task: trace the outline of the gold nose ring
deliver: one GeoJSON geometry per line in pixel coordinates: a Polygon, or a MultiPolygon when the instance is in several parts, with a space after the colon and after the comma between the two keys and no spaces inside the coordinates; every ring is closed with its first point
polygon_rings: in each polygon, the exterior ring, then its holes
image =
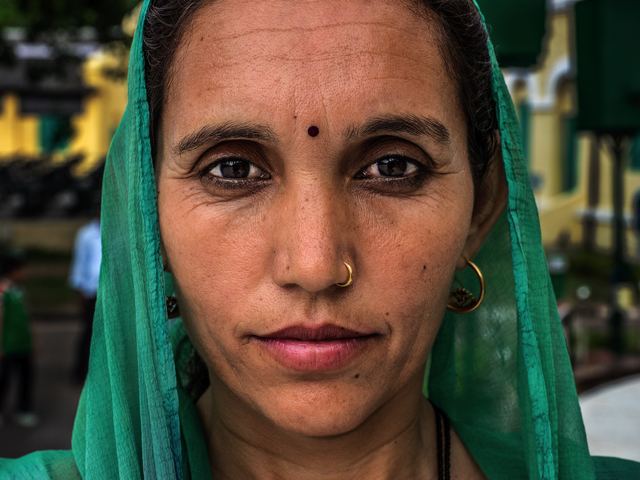
{"type": "Polygon", "coordinates": [[[343,283],[336,283],[337,286],[340,287],[344,288],[350,286],[353,282],[354,279],[353,270],[351,266],[345,262],[343,262],[348,271],[349,275],[347,282],[343,283]]]}

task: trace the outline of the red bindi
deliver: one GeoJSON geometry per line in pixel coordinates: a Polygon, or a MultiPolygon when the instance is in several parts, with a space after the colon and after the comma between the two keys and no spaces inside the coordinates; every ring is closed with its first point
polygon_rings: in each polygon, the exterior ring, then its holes
{"type": "Polygon", "coordinates": [[[310,126],[308,129],[308,135],[312,137],[316,137],[319,133],[319,128],[315,126],[310,126]]]}

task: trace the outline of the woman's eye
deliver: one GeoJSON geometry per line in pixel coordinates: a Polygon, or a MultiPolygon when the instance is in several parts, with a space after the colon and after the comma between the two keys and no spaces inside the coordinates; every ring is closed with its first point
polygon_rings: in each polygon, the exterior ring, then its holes
{"type": "Polygon", "coordinates": [[[268,173],[247,160],[237,159],[230,159],[216,162],[207,173],[214,177],[225,179],[266,179],[270,178],[268,173]]]}
{"type": "Polygon", "coordinates": [[[417,164],[403,157],[387,157],[376,162],[370,165],[361,172],[360,178],[383,178],[381,177],[391,178],[406,177],[414,175],[419,172],[419,168],[417,164]]]}

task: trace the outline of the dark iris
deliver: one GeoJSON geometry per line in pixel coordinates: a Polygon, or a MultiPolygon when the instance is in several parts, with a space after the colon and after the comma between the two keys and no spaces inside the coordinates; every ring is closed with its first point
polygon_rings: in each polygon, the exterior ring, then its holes
{"type": "Polygon", "coordinates": [[[395,177],[399,177],[405,175],[407,168],[407,161],[402,159],[394,158],[387,158],[389,159],[384,159],[377,162],[377,167],[379,172],[382,176],[395,177]]]}
{"type": "Polygon", "coordinates": [[[248,161],[238,160],[229,160],[221,163],[220,166],[220,173],[223,178],[248,178],[250,171],[250,164],[248,161]]]}

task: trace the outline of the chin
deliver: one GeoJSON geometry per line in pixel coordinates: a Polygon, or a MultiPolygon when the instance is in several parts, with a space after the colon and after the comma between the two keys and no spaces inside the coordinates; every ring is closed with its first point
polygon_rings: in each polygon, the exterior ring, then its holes
{"type": "Polygon", "coordinates": [[[264,412],[271,421],[280,428],[291,433],[308,437],[326,437],[343,435],[359,427],[367,419],[366,409],[360,400],[357,404],[353,401],[359,396],[341,396],[332,395],[324,401],[320,399],[306,400],[302,397],[291,402],[288,397],[282,404],[269,405],[268,409],[264,412]]]}

